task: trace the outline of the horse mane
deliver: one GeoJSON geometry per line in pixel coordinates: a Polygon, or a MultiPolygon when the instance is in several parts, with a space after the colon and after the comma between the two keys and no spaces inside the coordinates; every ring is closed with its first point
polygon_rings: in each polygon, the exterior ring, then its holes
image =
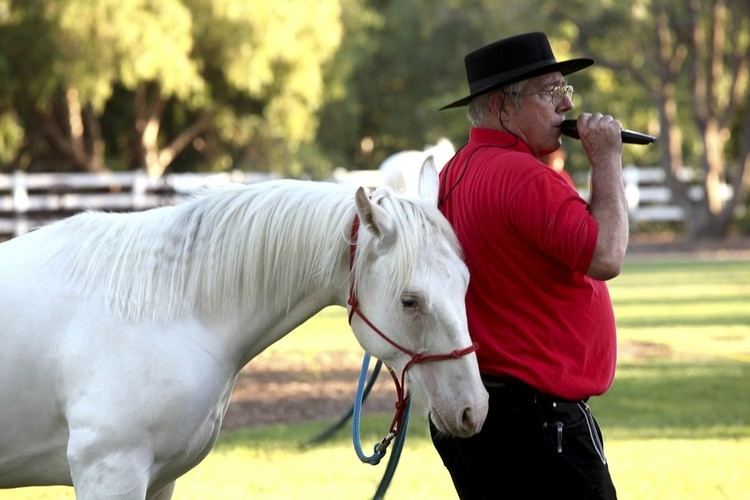
{"type": "MultiPolygon", "coordinates": [[[[328,287],[349,255],[349,238],[355,210],[353,188],[336,184],[283,180],[232,188],[209,193],[180,205],[124,214],[89,212],[77,215],[46,228],[67,241],[50,261],[68,282],[85,292],[102,291],[108,306],[126,318],[174,319],[195,312],[206,315],[234,308],[277,306],[286,303],[287,309],[300,291],[328,287]]],[[[436,236],[447,238],[457,251],[458,245],[448,224],[436,211],[415,200],[385,197],[380,204],[392,215],[399,234],[393,266],[386,284],[393,293],[406,286],[421,252],[432,245],[436,236]]],[[[362,230],[359,238],[354,280],[373,248],[373,239],[362,230]]]]}

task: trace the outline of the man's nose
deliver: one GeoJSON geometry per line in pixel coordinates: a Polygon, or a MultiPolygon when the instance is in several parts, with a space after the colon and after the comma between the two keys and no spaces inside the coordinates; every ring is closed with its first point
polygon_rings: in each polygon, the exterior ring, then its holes
{"type": "Polygon", "coordinates": [[[564,113],[573,109],[574,108],[574,104],[572,100],[572,97],[569,97],[565,96],[563,100],[559,103],[558,107],[558,111],[562,113],[564,113]]]}

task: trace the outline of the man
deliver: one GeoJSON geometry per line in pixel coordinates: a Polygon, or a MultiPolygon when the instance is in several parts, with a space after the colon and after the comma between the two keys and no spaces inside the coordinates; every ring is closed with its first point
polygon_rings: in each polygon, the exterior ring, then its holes
{"type": "Polygon", "coordinates": [[[616,498],[603,449],[600,431],[585,401],[608,390],[614,376],[616,352],[615,321],[605,281],[620,274],[628,237],[627,207],[622,184],[620,123],[609,115],[583,113],[576,122],[591,171],[591,198],[589,204],[558,174],[540,160],[560,147],[560,124],[573,107],[573,89],[563,77],[594,63],[589,58],[557,62],[544,33],[529,33],[498,41],[468,54],[464,59],[471,95],[442,108],[468,105],[472,125],[469,140],[441,173],[440,208],[453,225],[472,276],[466,298],[469,331],[480,347],[477,353],[482,376],[490,396],[489,414],[480,434],[467,439],[438,435],[433,426],[433,441],[462,499],[541,498],[616,498]]]}

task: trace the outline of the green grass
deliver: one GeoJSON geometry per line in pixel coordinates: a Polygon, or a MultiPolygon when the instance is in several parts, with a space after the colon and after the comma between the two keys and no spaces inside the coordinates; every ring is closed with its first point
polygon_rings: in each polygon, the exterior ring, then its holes
{"type": "MultiPolygon", "coordinates": [[[[750,499],[750,261],[641,260],[628,263],[622,275],[609,285],[617,315],[621,358],[615,383],[608,394],[591,402],[603,430],[610,467],[621,499],[750,499]]],[[[226,433],[206,460],[178,481],[175,499],[370,499],[385,466],[361,465],[352,450],[348,430],[320,447],[303,450],[300,446],[327,422],[314,422],[302,425],[261,427],[226,433]]],[[[456,499],[447,473],[429,443],[423,420],[415,417],[388,499],[456,499]]],[[[328,308],[270,349],[263,356],[279,356],[313,366],[325,351],[357,359],[361,354],[349,331],[342,308],[328,308]]],[[[0,492],[0,499],[73,499],[70,488],[28,488],[0,492]]],[[[390,415],[369,415],[364,422],[364,442],[368,449],[388,426],[390,415]]]]}
{"type": "Polygon", "coordinates": [[[603,397],[594,399],[592,403],[597,418],[605,429],[607,439],[645,440],[654,438],[705,439],[746,439],[750,438],[750,364],[733,362],[689,363],[676,363],[661,362],[644,364],[629,364],[619,367],[619,373],[610,391],[603,397]]]}
{"type": "Polygon", "coordinates": [[[709,359],[722,358],[750,362],[750,261],[711,261],[681,260],[668,262],[652,261],[629,263],[621,276],[612,281],[610,288],[618,324],[618,334],[621,342],[658,343],[670,348],[673,359],[709,359]]]}

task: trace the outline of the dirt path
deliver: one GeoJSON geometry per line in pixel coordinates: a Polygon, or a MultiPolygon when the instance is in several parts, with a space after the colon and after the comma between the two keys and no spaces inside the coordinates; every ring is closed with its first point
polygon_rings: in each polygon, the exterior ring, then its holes
{"type": "MultiPolygon", "coordinates": [[[[315,360],[311,367],[308,363],[293,363],[277,358],[255,360],[243,369],[232,395],[232,401],[224,422],[224,429],[279,423],[296,423],[313,420],[334,419],[346,412],[352,403],[360,367],[358,362],[345,357],[328,356],[315,360]]],[[[393,408],[395,395],[389,375],[383,370],[367,401],[366,411],[387,412],[393,408]]]]}

